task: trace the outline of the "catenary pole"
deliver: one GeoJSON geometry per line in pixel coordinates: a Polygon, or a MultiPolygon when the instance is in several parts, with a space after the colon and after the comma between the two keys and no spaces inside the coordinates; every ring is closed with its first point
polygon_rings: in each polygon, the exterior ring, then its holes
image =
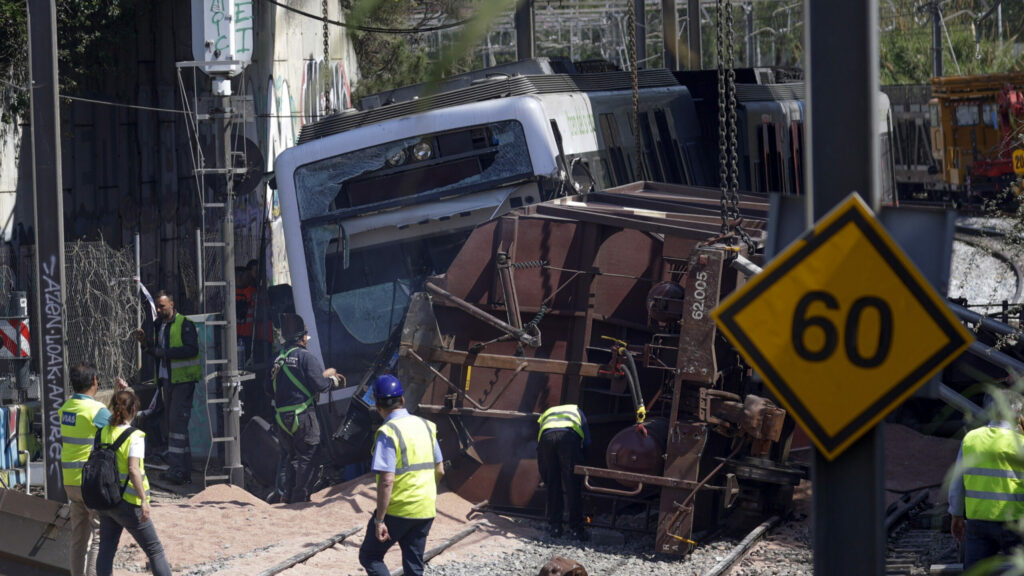
{"type": "Polygon", "coordinates": [[[702,46],[700,20],[701,22],[700,0],[687,0],[687,31],[688,63],[687,68],[690,70],[699,70],[702,66],[702,46]]]}
{"type": "Polygon", "coordinates": [[[237,338],[237,312],[233,302],[236,287],[235,270],[233,202],[234,198],[232,148],[233,120],[234,114],[230,93],[230,80],[226,78],[216,78],[214,86],[227,86],[227,90],[219,91],[215,88],[215,96],[219,98],[223,113],[218,120],[218,130],[222,152],[221,165],[226,169],[226,181],[223,229],[224,255],[223,260],[226,298],[232,300],[225,303],[225,312],[224,349],[226,353],[227,365],[221,381],[223,396],[229,400],[225,417],[225,437],[233,439],[225,445],[225,467],[232,485],[243,486],[244,472],[240,458],[240,396],[241,386],[238,357],[237,338]]]}
{"type": "Polygon", "coordinates": [[[634,0],[635,30],[634,29],[636,43],[637,65],[638,69],[646,68],[646,61],[647,57],[646,48],[646,13],[644,0],[634,0]]]}
{"type": "Polygon", "coordinates": [[[932,38],[933,60],[933,77],[941,77],[943,74],[943,67],[942,28],[942,18],[938,0],[933,0],[929,6],[932,16],[932,38]]]}
{"type": "Polygon", "coordinates": [[[516,42],[517,60],[533,59],[535,51],[534,0],[519,0],[516,5],[514,19],[516,34],[516,42]]]}
{"type": "MultiPolygon", "coordinates": [[[[808,48],[805,65],[808,75],[806,168],[809,175],[807,202],[808,228],[853,191],[858,192],[875,211],[879,209],[879,178],[878,93],[879,89],[878,0],[850,2],[824,2],[820,0],[805,0],[805,44],[808,48]]],[[[885,536],[883,527],[884,489],[883,432],[881,427],[875,427],[831,462],[816,450],[812,475],[814,490],[814,573],[823,576],[867,576],[884,574],[885,536]]]]}
{"type": "Polygon", "coordinates": [[[61,460],[62,441],[58,411],[65,398],[64,273],[64,247],[58,94],[56,20],[54,0],[27,0],[28,16],[32,119],[31,125],[35,242],[34,268],[36,283],[32,324],[35,328],[42,412],[46,498],[63,502],[66,498],[62,483],[61,460]]]}
{"type": "Polygon", "coordinates": [[[670,70],[679,70],[678,54],[679,52],[678,43],[677,0],[662,0],[661,6],[662,16],[662,26],[664,67],[670,70]]]}

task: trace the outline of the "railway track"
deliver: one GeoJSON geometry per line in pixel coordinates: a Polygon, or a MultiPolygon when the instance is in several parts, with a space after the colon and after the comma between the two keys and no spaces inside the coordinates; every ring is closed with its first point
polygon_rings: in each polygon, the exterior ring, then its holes
{"type": "MultiPolygon", "coordinates": [[[[943,528],[941,518],[944,513],[941,507],[934,507],[927,501],[928,491],[924,490],[906,496],[888,508],[885,523],[888,535],[885,571],[886,576],[924,576],[930,574],[932,566],[938,564],[953,565],[958,562],[956,544],[950,535],[943,528]]],[[[773,531],[781,525],[778,517],[772,517],[755,528],[726,554],[720,562],[700,576],[724,576],[728,574],[755,574],[758,570],[756,557],[760,555],[756,548],[759,541],[773,535],[773,531]]],[[[784,567],[773,566],[782,573],[798,572],[811,567],[801,565],[784,567]]],[[[941,573],[956,574],[955,570],[941,573]]]]}
{"type": "Polygon", "coordinates": [[[990,314],[1002,312],[1003,302],[1010,306],[1021,304],[1024,293],[1024,252],[1007,245],[1005,238],[1007,231],[997,226],[959,223],[956,230],[955,240],[965,246],[972,253],[970,258],[958,258],[954,255],[954,268],[951,273],[951,296],[960,296],[957,292],[960,286],[969,287],[969,291],[963,295],[971,305],[992,304],[976,311],[983,314],[990,314]],[[1007,282],[994,280],[1007,275],[1012,275],[1014,282],[1012,291],[1006,292],[1007,282]]]}

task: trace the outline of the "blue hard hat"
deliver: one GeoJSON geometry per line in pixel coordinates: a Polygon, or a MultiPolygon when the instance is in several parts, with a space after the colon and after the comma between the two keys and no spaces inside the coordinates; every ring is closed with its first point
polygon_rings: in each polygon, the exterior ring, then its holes
{"type": "Polygon", "coordinates": [[[400,382],[394,375],[386,374],[378,377],[374,383],[373,388],[374,398],[379,399],[396,398],[404,395],[404,391],[400,382]]]}

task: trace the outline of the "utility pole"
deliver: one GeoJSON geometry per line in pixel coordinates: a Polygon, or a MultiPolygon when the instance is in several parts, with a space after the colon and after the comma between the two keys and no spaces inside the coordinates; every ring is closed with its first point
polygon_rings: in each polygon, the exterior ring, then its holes
{"type": "Polygon", "coordinates": [[[702,66],[702,49],[700,0],[687,0],[687,28],[688,64],[687,68],[690,70],[699,70],[702,66]]]}
{"type": "Polygon", "coordinates": [[[534,4],[534,0],[519,0],[517,3],[514,18],[516,33],[516,42],[517,60],[534,59],[535,49],[534,4]]]}
{"type": "Polygon", "coordinates": [[[662,0],[662,18],[663,28],[662,32],[663,40],[663,48],[664,68],[671,70],[679,70],[678,53],[679,49],[678,42],[677,7],[677,0],[662,0]]]}
{"type": "Polygon", "coordinates": [[[746,18],[746,38],[747,56],[746,67],[753,67],[757,65],[755,58],[755,49],[753,4],[749,2],[744,5],[744,10],[746,18]]]}
{"type": "Polygon", "coordinates": [[[932,0],[930,7],[933,19],[932,33],[933,53],[933,77],[941,77],[943,74],[942,51],[942,35],[941,37],[942,21],[941,12],[939,8],[939,0],[932,0]]]}
{"type": "Polygon", "coordinates": [[[36,326],[43,431],[45,478],[44,490],[47,499],[64,502],[66,497],[62,482],[61,456],[62,438],[60,430],[59,409],[65,400],[64,275],[64,247],[58,93],[56,19],[54,0],[27,0],[28,18],[32,121],[31,126],[35,243],[34,267],[36,288],[32,323],[36,326]]]}
{"type": "MultiPolygon", "coordinates": [[[[224,444],[224,474],[211,474],[206,470],[205,482],[226,481],[233,485],[244,486],[244,472],[241,462],[240,416],[241,410],[240,394],[243,374],[239,369],[238,356],[234,238],[234,175],[245,172],[245,168],[236,168],[235,157],[240,154],[233,151],[232,144],[243,140],[233,134],[239,114],[233,109],[231,78],[241,72],[251,59],[252,13],[239,13],[237,5],[234,12],[226,13],[224,4],[192,0],[193,53],[195,61],[177,63],[178,67],[198,67],[211,77],[215,104],[211,113],[197,116],[197,120],[214,120],[215,148],[213,169],[197,166],[196,173],[224,178],[224,200],[208,199],[208,190],[200,190],[204,223],[211,223],[210,212],[224,211],[220,221],[221,237],[219,241],[207,241],[204,237],[199,244],[199,258],[202,263],[204,249],[221,249],[223,281],[206,281],[203,269],[199,270],[199,289],[218,288],[223,290],[223,320],[206,320],[206,326],[222,326],[220,345],[224,357],[215,359],[204,356],[204,386],[207,392],[207,407],[218,406],[223,408],[223,436],[211,438],[211,453],[217,444],[224,444]],[[217,399],[210,396],[209,380],[215,377],[219,383],[217,399]]],[[[324,3],[324,65],[328,66],[326,29],[327,7],[324,3]]]]}
{"type": "Polygon", "coordinates": [[[219,166],[225,169],[225,199],[222,238],[224,244],[223,265],[226,298],[230,298],[225,304],[225,326],[223,344],[227,361],[226,369],[221,372],[221,395],[229,401],[225,416],[224,436],[233,439],[225,444],[225,467],[232,485],[243,486],[244,477],[240,454],[240,397],[241,385],[238,359],[237,336],[237,314],[234,298],[236,288],[235,271],[233,202],[234,198],[232,148],[232,129],[234,112],[231,101],[230,77],[216,75],[213,80],[213,95],[219,99],[220,109],[217,125],[221,155],[219,166]]]}
{"type": "Polygon", "coordinates": [[[634,0],[635,30],[634,29],[636,48],[637,68],[642,69],[646,67],[646,14],[644,0],[634,0]]]}
{"type": "MultiPolygon", "coordinates": [[[[806,60],[808,75],[806,168],[808,176],[807,210],[808,228],[852,192],[858,192],[876,212],[879,208],[879,158],[878,113],[879,73],[878,0],[859,2],[824,2],[804,0],[806,60]],[[842,109],[842,115],[828,112],[842,109]]],[[[884,523],[884,434],[882,426],[875,426],[831,462],[816,449],[812,473],[814,488],[814,574],[833,576],[879,576],[884,573],[885,540],[884,523]]]]}

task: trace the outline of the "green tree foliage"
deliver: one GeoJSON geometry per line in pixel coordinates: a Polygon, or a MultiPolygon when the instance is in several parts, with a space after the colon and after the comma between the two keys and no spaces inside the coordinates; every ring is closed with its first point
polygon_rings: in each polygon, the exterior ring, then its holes
{"type": "MultiPolygon", "coordinates": [[[[1015,53],[1020,50],[1016,45],[1024,28],[1024,5],[1019,2],[1002,2],[1002,30],[999,29],[998,12],[994,11],[987,17],[975,23],[993,3],[970,0],[948,0],[939,4],[944,26],[941,31],[943,70],[943,76],[1000,73],[1024,69],[1024,57],[1015,53]]],[[[928,83],[933,73],[933,16],[928,3],[920,0],[894,0],[882,3],[880,13],[881,84],[919,84],[928,83]]]]}
{"type": "Polygon", "coordinates": [[[457,20],[468,13],[464,8],[465,2],[458,0],[348,0],[342,4],[347,10],[347,20],[350,24],[410,31],[406,33],[387,33],[352,30],[353,44],[362,74],[354,96],[357,101],[364,95],[441,78],[455,71],[455,61],[441,61],[431,64],[424,49],[420,48],[420,34],[415,30],[431,27],[446,19],[457,20]]]}
{"type": "MultiPolygon", "coordinates": [[[[133,21],[135,0],[56,0],[56,11],[60,92],[64,94],[74,94],[86,89],[111,66],[113,49],[124,39],[117,32],[133,21]]],[[[14,122],[27,112],[29,99],[27,90],[29,73],[28,58],[27,0],[0,0],[0,61],[0,80],[0,119],[5,123],[14,122]]]]}

